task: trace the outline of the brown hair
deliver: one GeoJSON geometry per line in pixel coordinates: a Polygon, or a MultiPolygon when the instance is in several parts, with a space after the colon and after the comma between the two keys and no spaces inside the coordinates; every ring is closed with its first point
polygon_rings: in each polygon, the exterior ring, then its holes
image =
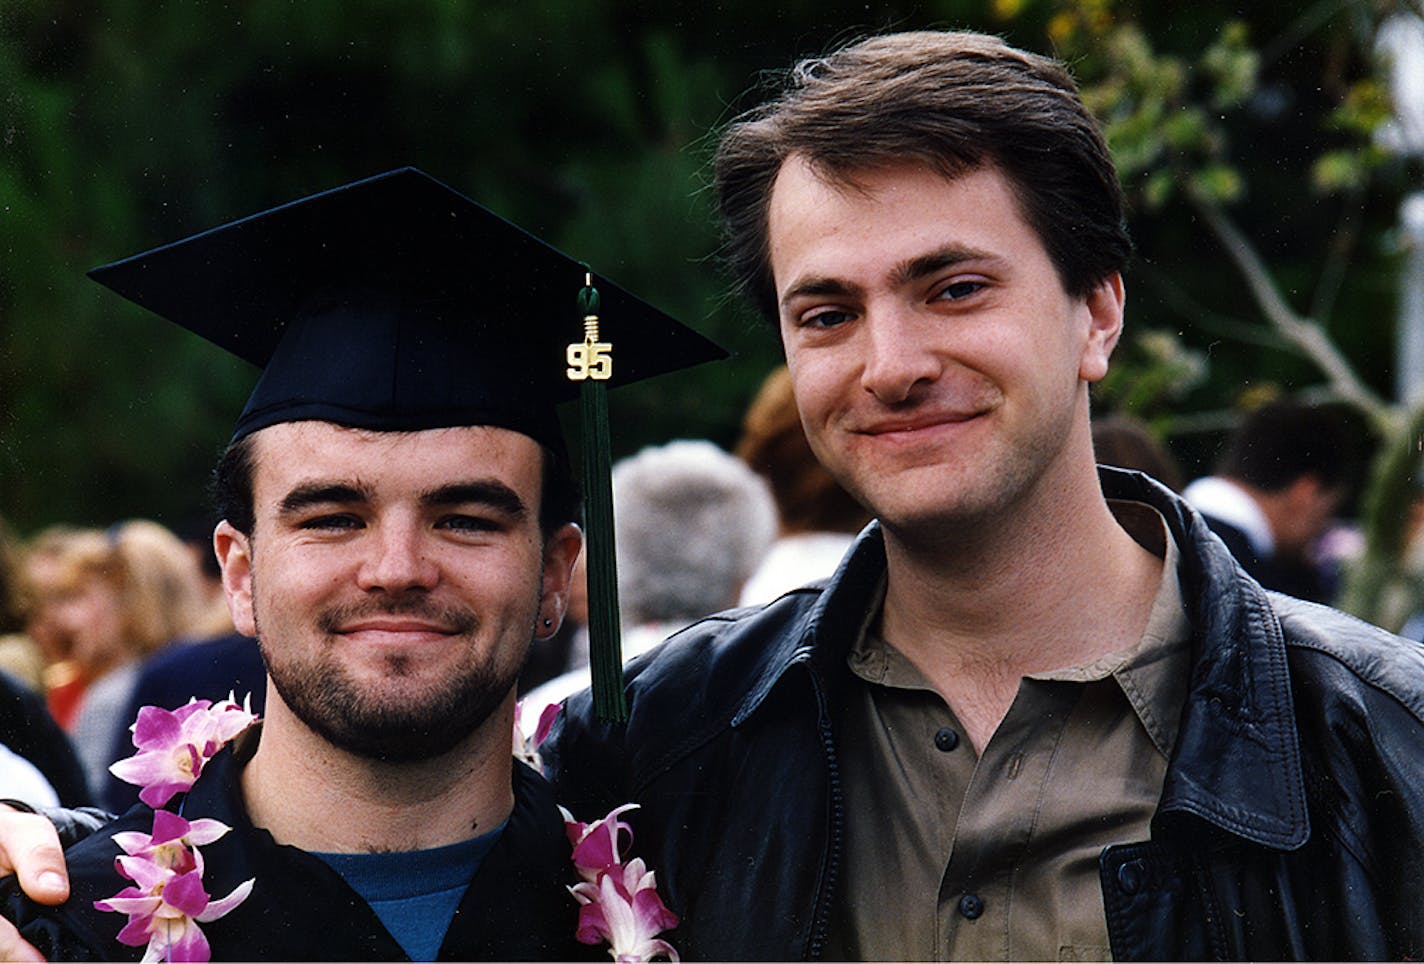
{"type": "Polygon", "coordinates": [[[820,58],[801,61],[785,76],[779,95],[735,119],[721,137],[714,163],[714,181],[726,239],[726,256],[740,289],[774,322],[776,315],[775,289],[769,263],[767,212],[774,181],[787,157],[799,155],[832,184],[853,185],[855,173],[909,161],[927,165],[950,179],[989,164],[1001,171],[1013,186],[1025,218],[1042,241],[1069,295],[1082,297],[1125,264],[1132,250],[1124,222],[1123,194],[1100,129],[1081,101],[1072,78],[1060,62],[1011,47],[996,37],[966,32],[907,32],[869,38],[820,58]]]}
{"type": "Polygon", "coordinates": [[[1144,472],[1173,490],[1180,492],[1183,482],[1181,472],[1171,454],[1143,422],[1133,416],[1118,414],[1092,418],[1092,437],[1096,461],[1102,464],[1144,472]]]}

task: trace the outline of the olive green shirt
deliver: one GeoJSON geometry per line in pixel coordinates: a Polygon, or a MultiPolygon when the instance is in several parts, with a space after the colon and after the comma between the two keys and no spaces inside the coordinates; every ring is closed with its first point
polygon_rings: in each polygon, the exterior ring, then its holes
{"type": "Polygon", "coordinates": [[[907,658],[873,633],[864,630],[848,658],[853,677],[839,735],[847,800],[846,860],[828,958],[890,960],[1105,960],[1110,956],[1098,869],[1099,855],[1109,845],[1147,840],[1189,681],[1189,630],[1176,573],[1178,552],[1156,512],[1155,554],[1164,557],[1163,574],[1143,636],[1135,646],[1078,666],[1023,678],[1008,713],[978,758],[948,705],[907,658]]]}

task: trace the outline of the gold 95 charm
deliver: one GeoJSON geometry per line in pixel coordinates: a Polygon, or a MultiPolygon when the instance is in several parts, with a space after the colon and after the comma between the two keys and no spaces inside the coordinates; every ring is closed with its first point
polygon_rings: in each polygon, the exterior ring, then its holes
{"type": "Polygon", "coordinates": [[[566,350],[566,356],[569,367],[566,372],[568,378],[573,381],[594,380],[608,380],[612,374],[612,344],[598,341],[596,332],[590,337],[586,337],[585,342],[569,344],[566,350]]]}
{"type": "Polygon", "coordinates": [[[599,381],[611,379],[612,373],[612,344],[600,341],[597,291],[593,288],[591,273],[585,276],[585,288],[580,297],[580,303],[588,312],[584,317],[584,340],[580,343],[568,344],[566,351],[567,368],[566,373],[568,379],[574,381],[595,380],[599,381]]]}

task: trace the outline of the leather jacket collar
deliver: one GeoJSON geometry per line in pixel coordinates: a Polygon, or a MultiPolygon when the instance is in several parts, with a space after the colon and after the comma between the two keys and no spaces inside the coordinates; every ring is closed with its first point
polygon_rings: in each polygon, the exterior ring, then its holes
{"type": "MultiPolygon", "coordinates": [[[[1244,839],[1278,850],[1296,849],[1309,838],[1304,779],[1291,700],[1284,636],[1264,589],[1248,578],[1198,514],[1171,491],[1142,474],[1100,466],[1100,479],[1106,498],[1144,502],[1161,513],[1181,551],[1179,572],[1192,626],[1193,675],[1156,822],[1190,813],[1244,839]]],[[[763,670],[731,720],[735,728],[753,716],[793,667],[804,667],[825,684],[842,678],[845,658],[885,575],[884,541],[878,523],[871,523],[861,534],[815,603],[806,609],[795,628],[770,639],[763,670]]]]}

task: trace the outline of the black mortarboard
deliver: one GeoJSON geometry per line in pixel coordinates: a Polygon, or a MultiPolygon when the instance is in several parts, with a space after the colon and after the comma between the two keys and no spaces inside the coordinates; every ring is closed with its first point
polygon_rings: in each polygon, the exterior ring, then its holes
{"type": "MultiPolygon", "coordinates": [[[[413,430],[464,425],[494,425],[520,431],[562,452],[557,404],[585,395],[585,430],[607,435],[602,385],[618,386],[725,356],[725,352],[705,338],[421,171],[409,167],[307,197],[91,271],[92,279],[264,369],[235,429],[234,441],[273,423],[313,419],[374,430],[413,430]],[[570,381],[568,346],[584,342],[612,345],[612,375],[606,382],[570,381]],[[584,315],[598,315],[602,322],[585,338],[584,315]]],[[[591,606],[616,614],[616,585],[595,586],[611,579],[611,510],[606,506],[606,442],[584,438],[591,606]]],[[[600,350],[584,353],[596,371],[600,350]]]]}
{"type": "MultiPolygon", "coordinates": [[[[583,336],[574,301],[585,280],[585,267],[436,180],[409,167],[307,197],[91,271],[90,278],[264,369],[235,430],[235,439],[277,422],[317,419],[377,430],[415,429],[493,423],[558,445],[557,404],[578,396],[579,386],[565,377],[565,345],[583,336]]],[[[718,358],[726,353],[691,329],[600,277],[604,340],[617,344],[612,387],[718,358]]]]}

